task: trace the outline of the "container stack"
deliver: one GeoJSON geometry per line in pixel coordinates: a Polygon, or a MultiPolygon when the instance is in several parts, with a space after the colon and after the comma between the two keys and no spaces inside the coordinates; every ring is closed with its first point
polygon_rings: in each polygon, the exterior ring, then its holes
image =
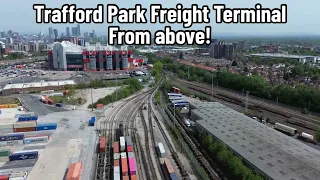
{"type": "Polygon", "coordinates": [[[76,162],[78,163],[74,163],[70,164],[65,180],[80,180],[81,178],[82,167],[82,163],[80,162],[76,162]]]}
{"type": "Polygon", "coordinates": [[[19,122],[13,124],[14,132],[25,132],[34,131],[36,130],[37,122],[38,121],[29,121],[21,122],[17,121],[19,122]]]}
{"type": "Polygon", "coordinates": [[[1,104],[0,107],[0,109],[11,108],[18,108],[18,104],[1,104]]]}
{"type": "Polygon", "coordinates": [[[24,134],[20,133],[15,133],[11,134],[5,135],[0,136],[0,147],[9,146],[17,145],[21,145],[23,144],[24,134]]]}
{"type": "Polygon", "coordinates": [[[9,161],[16,161],[20,160],[33,159],[37,159],[39,155],[39,151],[37,150],[28,150],[24,151],[17,151],[12,153],[9,157],[9,161]]]}
{"type": "Polygon", "coordinates": [[[163,165],[165,174],[168,176],[168,179],[173,180],[178,180],[177,176],[171,163],[169,159],[165,158],[161,158],[164,160],[160,161],[160,162],[164,163],[161,165],[163,165]]]}
{"type": "Polygon", "coordinates": [[[28,172],[26,171],[21,171],[19,172],[13,172],[8,175],[9,176],[9,180],[26,180],[28,176],[28,172]]]}
{"type": "Polygon", "coordinates": [[[114,142],[113,148],[114,158],[114,180],[120,180],[121,178],[120,163],[120,159],[119,146],[119,142],[114,142]]]}
{"type": "Polygon", "coordinates": [[[8,162],[9,161],[9,157],[11,154],[11,150],[9,149],[0,149],[0,162],[8,162]]]}
{"type": "Polygon", "coordinates": [[[104,137],[100,137],[99,144],[99,151],[100,153],[104,153],[105,152],[106,144],[106,138],[104,137]]]}

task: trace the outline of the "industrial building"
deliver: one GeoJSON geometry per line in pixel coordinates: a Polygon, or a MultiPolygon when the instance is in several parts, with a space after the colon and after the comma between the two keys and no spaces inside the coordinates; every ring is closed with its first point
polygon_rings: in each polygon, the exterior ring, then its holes
{"type": "Polygon", "coordinates": [[[94,71],[117,70],[125,70],[132,69],[143,64],[143,59],[134,59],[133,54],[133,50],[128,50],[126,46],[122,46],[120,50],[112,46],[88,45],[84,47],[77,45],[67,41],[63,41],[61,42],[55,42],[52,46],[52,50],[48,50],[48,61],[50,68],[58,70],[66,70],[71,71],[75,70],[84,71],[94,71]]]}
{"type": "Polygon", "coordinates": [[[0,90],[1,94],[7,95],[15,93],[25,92],[36,91],[57,90],[61,90],[65,89],[66,86],[74,86],[75,84],[76,83],[72,80],[66,80],[64,81],[53,81],[43,82],[27,83],[11,84],[7,84],[3,87],[0,90]]]}
{"type": "Polygon", "coordinates": [[[216,139],[224,143],[236,154],[242,157],[253,168],[265,175],[267,179],[304,180],[312,180],[319,179],[320,175],[320,152],[317,150],[295,139],[275,130],[272,128],[267,126],[217,102],[200,102],[198,103],[191,103],[189,112],[192,119],[196,121],[196,127],[202,132],[206,132],[210,134],[216,139]]]}

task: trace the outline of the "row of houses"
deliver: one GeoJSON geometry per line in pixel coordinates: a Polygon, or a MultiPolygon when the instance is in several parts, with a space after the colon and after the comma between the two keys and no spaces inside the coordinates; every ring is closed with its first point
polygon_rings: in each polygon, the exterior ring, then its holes
{"type": "Polygon", "coordinates": [[[34,91],[56,90],[61,90],[65,88],[67,86],[74,86],[75,84],[76,83],[72,80],[66,80],[64,81],[53,81],[41,82],[27,83],[11,84],[7,84],[3,87],[0,90],[1,94],[6,95],[10,94],[27,92],[34,91]]]}

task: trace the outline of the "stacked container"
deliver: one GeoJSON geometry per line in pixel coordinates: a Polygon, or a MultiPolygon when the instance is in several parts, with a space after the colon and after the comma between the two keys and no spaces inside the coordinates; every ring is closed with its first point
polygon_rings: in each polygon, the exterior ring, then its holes
{"type": "Polygon", "coordinates": [[[9,180],[26,180],[28,175],[28,172],[26,171],[22,171],[18,172],[12,172],[9,176],[9,180]]]}
{"type": "Polygon", "coordinates": [[[9,161],[9,157],[11,154],[11,150],[9,149],[1,149],[0,152],[0,162],[8,162],[9,161]]]}
{"type": "Polygon", "coordinates": [[[131,175],[130,178],[132,180],[137,180],[137,175],[131,175]]]}
{"type": "Polygon", "coordinates": [[[13,133],[13,124],[11,123],[9,124],[0,124],[0,133],[13,133]]]}
{"type": "Polygon", "coordinates": [[[126,153],[121,153],[121,164],[122,176],[128,176],[129,174],[128,170],[128,166],[127,162],[126,153]],[[123,154],[125,155],[122,155],[123,154]]]}
{"type": "Polygon", "coordinates": [[[37,124],[36,125],[36,121],[27,121],[29,122],[14,123],[13,128],[14,126],[14,132],[22,132],[35,131],[35,128],[37,124]]]}
{"type": "Polygon", "coordinates": [[[119,142],[114,142],[113,150],[114,154],[114,160],[119,160],[120,159],[119,146],[119,142]]]}
{"type": "Polygon", "coordinates": [[[37,159],[39,154],[40,153],[36,150],[31,150],[29,151],[21,151],[12,153],[9,157],[9,161],[25,160],[28,159],[37,159]]]}
{"type": "Polygon", "coordinates": [[[19,116],[18,119],[18,121],[34,121],[38,120],[38,116],[19,116]]]}
{"type": "Polygon", "coordinates": [[[126,139],[127,152],[133,152],[133,147],[132,140],[130,136],[126,136],[125,141],[126,139]]]}
{"type": "Polygon", "coordinates": [[[0,175],[0,180],[9,180],[9,175],[0,175]]]}
{"type": "Polygon", "coordinates": [[[23,144],[24,134],[18,133],[15,133],[7,135],[3,136],[0,136],[0,145],[1,147],[6,146],[8,146],[19,145],[17,144],[21,145],[23,144]]]}
{"type": "Polygon", "coordinates": [[[130,175],[136,175],[136,168],[135,157],[131,157],[129,158],[128,159],[129,165],[130,175]]]}
{"type": "Polygon", "coordinates": [[[47,143],[49,140],[49,136],[39,136],[37,137],[30,137],[26,138],[22,141],[24,141],[24,144],[30,144],[43,143],[47,143]]]}
{"type": "Polygon", "coordinates": [[[99,152],[101,153],[105,152],[106,144],[106,138],[104,137],[100,137],[99,144],[100,144],[99,147],[99,152]]]}
{"type": "Polygon", "coordinates": [[[166,159],[168,158],[163,158],[164,160],[164,168],[170,179],[171,180],[178,180],[172,165],[170,161],[171,160],[166,159]]]}
{"type": "Polygon", "coordinates": [[[163,158],[164,157],[166,152],[165,151],[164,147],[162,143],[158,143],[157,146],[157,152],[158,156],[163,158]]]}
{"type": "Polygon", "coordinates": [[[80,180],[81,178],[82,167],[82,163],[80,162],[76,162],[78,163],[74,163],[70,164],[69,169],[66,176],[65,180],[80,180]]]}
{"type": "Polygon", "coordinates": [[[120,180],[121,179],[121,175],[120,168],[119,160],[114,160],[114,180],[120,180]]]}
{"type": "Polygon", "coordinates": [[[125,139],[125,137],[121,136],[120,139],[120,151],[123,152],[126,150],[125,139]]]}
{"type": "Polygon", "coordinates": [[[37,124],[35,128],[36,131],[51,130],[55,130],[57,127],[57,123],[40,123],[42,124],[37,124]]]}

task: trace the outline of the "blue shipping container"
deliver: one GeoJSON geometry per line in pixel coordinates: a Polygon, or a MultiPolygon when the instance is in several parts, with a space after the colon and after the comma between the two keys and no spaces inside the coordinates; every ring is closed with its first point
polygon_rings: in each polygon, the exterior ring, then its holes
{"type": "Polygon", "coordinates": [[[171,173],[170,175],[170,179],[173,180],[178,180],[178,179],[175,173],[171,173]]]}
{"type": "Polygon", "coordinates": [[[90,121],[89,119],[89,124],[90,126],[94,126],[95,122],[95,117],[91,117],[90,121]]]}
{"type": "Polygon", "coordinates": [[[36,129],[35,127],[36,131],[49,130],[55,130],[57,127],[57,123],[45,123],[41,124],[37,124],[36,129]]]}
{"type": "Polygon", "coordinates": [[[27,121],[38,120],[38,116],[20,116],[19,118],[18,116],[18,121],[27,121]]]}
{"type": "Polygon", "coordinates": [[[9,161],[23,160],[30,159],[37,159],[38,157],[38,152],[36,151],[32,151],[34,152],[28,152],[18,153],[14,153],[9,156],[9,161]]]}
{"type": "Polygon", "coordinates": [[[23,140],[24,138],[24,134],[20,133],[21,134],[12,134],[4,136],[0,136],[0,141],[6,141],[19,140],[23,140]]]}

